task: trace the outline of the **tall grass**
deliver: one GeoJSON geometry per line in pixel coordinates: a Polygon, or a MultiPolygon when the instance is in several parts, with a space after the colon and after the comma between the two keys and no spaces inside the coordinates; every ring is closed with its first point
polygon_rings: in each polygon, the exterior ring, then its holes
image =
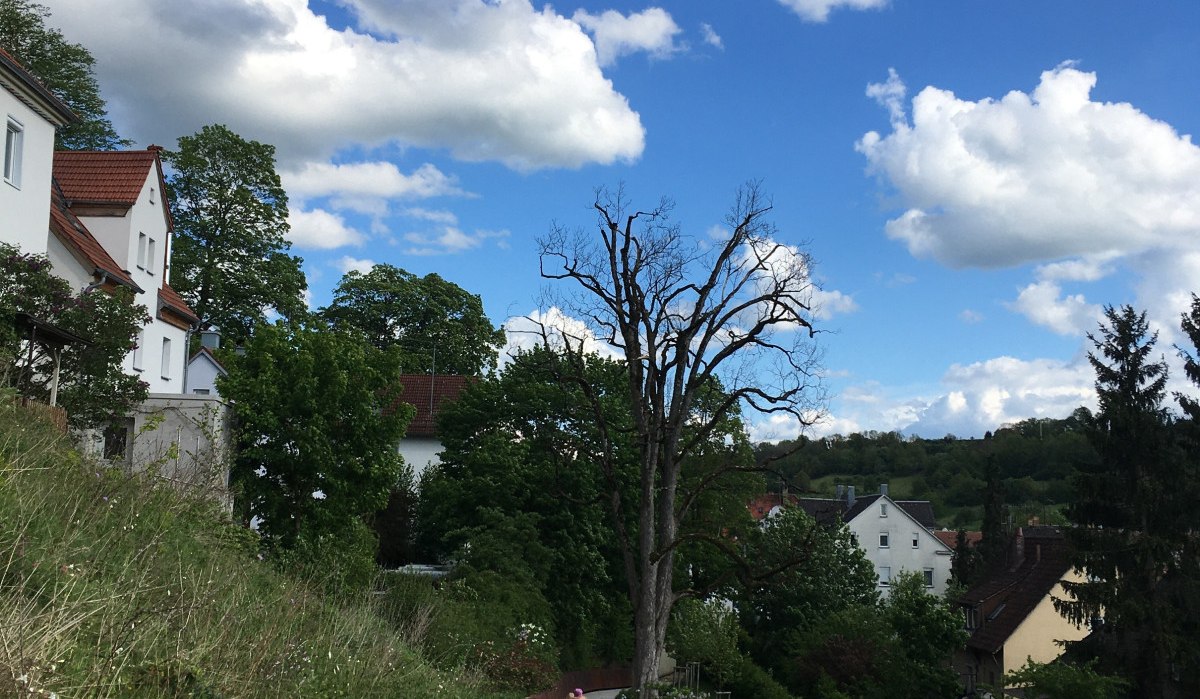
{"type": "Polygon", "coordinates": [[[278,573],[274,566],[259,559],[253,534],[228,522],[214,503],[186,497],[148,477],[131,476],[80,457],[58,430],[19,407],[0,400],[0,697],[444,697],[448,699],[488,696],[463,672],[439,672],[376,614],[367,594],[331,600],[320,588],[278,573]]]}

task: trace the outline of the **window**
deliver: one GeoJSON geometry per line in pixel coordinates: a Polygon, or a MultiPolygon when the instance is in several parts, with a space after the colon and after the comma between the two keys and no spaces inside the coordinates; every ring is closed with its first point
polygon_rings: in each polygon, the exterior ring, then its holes
{"type": "Polygon", "coordinates": [[[162,379],[170,379],[171,365],[171,338],[163,338],[162,343],[161,372],[162,379]]]}
{"type": "Polygon", "coordinates": [[[912,549],[919,549],[919,544],[920,538],[918,532],[913,532],[912,537],[912,549]]]}
{"type": "Polygon", "coordinates": [[[137,257],[137,268],[145,270],[146,264],[147,236],[143,233],[139,233],[137,257]]]}
{"type": "Polygon", "coordinates": [[[10,116],[7,121],[3,166],[3,177],[6,182],[15,187],[20,188],[23,136],[23,126],[10,116]]]}
{"type": "Polygon", "coordinates": [[[965,609],[966,621],[966,629],[969,631],[976,629],[978,626],[978,609],[974,607],[968,607],[965,609]]]}
{"type": "Polygon", "coordinates": [[[880,503],[880,517],[888,517],[887,507],[887,503],[880,503]]]}
{"type": "Polygon", "coordinates": [[[934,586],[934,568],[924,568],[923,573],[925,587],[930,588],[934,586]]]}
{"type": "Polygon", "coordinates": [[[148,238],[147,257],[145,266],[145,270],[150,274],[154,274],[154,269],[156,266],[156,241],[152,238],[148,238]]]}
{"type": "Polygon", "coordinates": [[[108,425],[103,432],[103,458],[112,461],[125,461],[127,456],[132,420],[127,419],[115,421],[108,425]]]}
{"type": "Polygon", "coordinates": [[[132,355],[132,366],[135,371],[142,371],[143,367],[143,346],[145,342],[145,332],[141,331],[138,336],[137,341],[134,347],[132,355]]]}
{"type": "Polygon", "coordinates": [[[209,395],[210,393],[209,389],[205,388],[197,388],[193,389],[193,393],[197,395],[209,395]]]}
{"type": "Polygon", "coordinates": [[[890,567],[880,567],[879,572],[879,584],[882,586],[890,586],[891,571],[890,567]]]}
{"type": "Polygon", "coordinates": [[[888,532],[879,532],[879,548],[889,548],[890,543],[889,534],[888,532]]]}
{"type": "Polygon", "coordinates": [[[156,191],[154,187],[150,187],[149,190],[149,203],[152,204],[156,203],[155,196],[156,191]]]}

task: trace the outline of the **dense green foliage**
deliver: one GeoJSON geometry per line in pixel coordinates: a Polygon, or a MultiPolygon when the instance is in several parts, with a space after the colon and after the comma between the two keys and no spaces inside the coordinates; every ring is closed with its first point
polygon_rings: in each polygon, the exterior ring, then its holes
{"type": "MultiPolygon", "coordinates": [[[[164,698],[283,697],[421,697],[514,699],[522,694],[492,695],[467,672],[440,673],[417,653],[409,638],[378,616],[372,595],[339,595],[336,599],[258,559],[254,534],[235,524],[213,503],[184,497],[154,479],[130,477],[79,457],[62,434],[5,398],[0,401],[0,696],[26,697],[164,698]]],[[[425,609],[418,605],[408,619],[419,620],[425,609]]]]}
{"type": "Polygon", "coordinates": [[[93,71],[95,60],[85,47],[67,40],[58,29],[45,26],[51,12],[44,5],[26,0],[0,0],[0,46],[15,58],[71,109],[80,120],[59,129],[56,134],[55,148],[73,150],[110,150],[130,145],[129,141],[119,138],[106,113],[106,107],[93,71]]]}
{"type": "MultiPolygon", "coordinates": [[[[1081,665],[1064,662],[1057,662],[1045,664],[1029,661],[1022,668],[1005,674],[1005,686],[1018,688],[1023,691],[1019,696],[1043,699],[1117,699],[1123,696],[1129,684],[1125,680],[1096,672],[1093,663],[1081,665]]],[[[1001,687],[997,688],[998,695],[1006,696],[1001,687]]]]}
{"type": "Polygon", "coordinates": [[[222,125],[208,125],[194,135],[178,138],[178,150],[163,152],[163,160],[171,167],[167,189],[176,226],[172,256],[171,285],[184,297],[204,325],[218,328],[230,344],[241,344],[271,308],[286,318],[304,313],[302,293],[307,287],[300,259],[289,254],[287,196],[275,171],[275,146],[244,139],[222,125]]]}
{"type": "Polygon", "coordinates": [[[237,450],[230,478],[239,498],[239,512],[246,522],[255,517],[267,549],[294,550],[299,560],[311,560],[318,551],[345,555],[334,568],[354,580],[370,579],[376,543],[364,520],[383,506],[404,465],[395,448],[412,414],[412,407],[399,402],[394,379],[398,367],[395,356],[375,349],[359,339],[316,326],[282,322],[258,327],[242,355],[230,359],[228,376],[219,381],[220,394],[231,402],[237,420],[237,450]]]}
{"type": "Polygon", "coordinates": [[[29,335],[14,325],[15,313],[23,312],[85,340],[87,345],[71,344],[62,350],[57,402],[67,410],[72,425],[76,427],[97,427],[127,414],[147,396],[147,384],[122,370],[122,363],[133,348],[140,328],[150,320],[144,307],[133,303],[131,292],[120,287],[111,293],[100,290],[75,293],[66,281],[52,274],[48,260],[43,256],[23,254],[12,246],[0,244],[0,369],[9,384],[17,387],[22,395],[48,403],[54,360],[51,350],[43,343],[34,343],[31,367],[28,343],[21,341],[29,335]]]}
{"type": "Polygon", "coordinates": [[[402,358],[402,369],[408,373],[432,373],[480,376],[495,368],[497,355],[505,340],[504,331],[494,328],[484,311],[481,299],[434,273],[420,277],[388,264],[377,264],[366,274],[353,270],[343,277],[333,293],[333,300],[321,313],[334,329],[357,329],[379,349],[399,348],[402,358]]]}
{"type": "MultiPolygon", "coordinates": [[[[599,448],[592,415],[578,394],[555,384],[544,349],[517,356],[501,375],[475,383],[457,401],[442,411],[440,431],[444,447],[441,466],[427,472],[422,484],[418,520],[418,547],[426,556],[461,559],[475,569],[499,571],[523,581],[549,601],[554,615],[551,629],[567,666],[586,666],[591,660],[615,660],[625,657],[630,645],[627,601],[620,561],[604,497],[604,480],[595,462],[599,448]]],[[[620,387],[624,375],[619,364],[596,359],[587,367],[593,388],[611,406],[610,415],[615,420],[622,409],[620,387]]]]}

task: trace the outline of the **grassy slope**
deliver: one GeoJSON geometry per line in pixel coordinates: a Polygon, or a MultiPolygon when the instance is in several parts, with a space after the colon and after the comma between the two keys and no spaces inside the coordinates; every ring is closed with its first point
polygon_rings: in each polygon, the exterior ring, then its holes
{"type": "Polygon", "coordinates": [[[146,479],[132,479],[79,458],[65,438],[6,399],[0,402],[0,696],[119,697],[486,697],[475,683],[436,671],[375,614],[366,599],[334,602],[303,583],[286,577],[256,558],[253,540],[205,503],[189,500],[146,479]]]}

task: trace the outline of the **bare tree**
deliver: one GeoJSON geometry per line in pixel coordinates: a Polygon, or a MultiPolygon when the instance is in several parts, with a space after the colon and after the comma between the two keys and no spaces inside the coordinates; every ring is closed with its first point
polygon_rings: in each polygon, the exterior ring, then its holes
{"type": "MultiPolygon", "coordinates": [[[[631,210],[622,189],[596,191],[597,232],[592,233],[555,226],[539,243],[541,274],[546,279],[574,282],[573,289],[552,299],[570,314],[583,319],[596,339],[615,348],[628,364],[628,387],[640,476],[637,502],[624,503],[618,483],[615,427],[607,423],[599,401],[581,378],[585,338],[542,325],[542,341],[556,346],[564,360],[561,379],[578,383],[590,399],[605,453],[600,461],[609,485],[609,509],[622,549],[629,596],[635,611],[634,679],[639,688],[655,681],[670,614],[675,601],[696,591],[675,589],[673,577],[677,547],[700,536],[683,533],[680,526],[704,490],[719,486],[722,476],[752,467],[731,465],[706,474],[696,487],[680,490],[681,467],[717,430],[729,413],[740,408],[793,418],[799,426],[812,424],[820,415],[824,399],[819,379],[810,258],[801,249],[775,241],[776,229],[766,218],[771,206],[753,182],[739,190],[720,237],[690,238],[668,218],[674,205],[667,199],[650,211],[631,210]],[[723,388],[722,399],[698,409],[694,401],[711,385],[723,388]]],[[[729,541],[707,536],[707,542],[733,554],[729,541]]]]}

